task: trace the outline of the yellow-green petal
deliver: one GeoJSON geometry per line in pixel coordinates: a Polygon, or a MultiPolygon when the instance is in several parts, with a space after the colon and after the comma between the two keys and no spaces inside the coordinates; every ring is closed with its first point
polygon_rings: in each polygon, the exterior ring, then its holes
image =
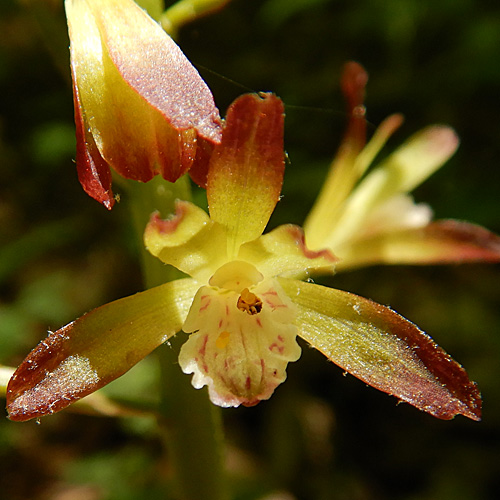
{"type": "Polygon", "coordinates": [[[450,419],[459,414],[478,421],[481,415],[481,398],[476,384],[470,381],[465,370],[416,326],[390,309],[367,299],[346,292],[299,281],[281,278],[278,280],[287,294],[298,307],[297,323],[299,327],[299,335],[340,367],[373,387],[397,397],[441,419],[450,419]]]}
{"type": "Polygon", "coordinates": [[[417,264],[426,265],[471,262],[500,262],[500,237],[486,229],[470,223],[451,220],[440,220],[419,228],[381,233],[357,241],[344,248],[339,248],[340,261],[337,265],[338,270],[344,270],[374,264],[417,264]]]}
{"type": "Polygon", "coordinates": [[[361,177],[370,166],[372,162],[389,138],[402,123],[403,119],[402,115],[396,114],[389,117],[381,123],[366,146],[355,155],[346,155],[341,147],[330,168],[329,173],[315,203],[304,224],[304,228],[311,248],[321,248],[325,246],[329,236],[334,232],[339,215],[346,200],[361,177]]]}
{"type": "Polygon", "coordinates": [[[282,100],[271,94],[248,94],[240,97],[229,107],[220,145],[216,146],[210,162],[207,183],[207,195],[211,219],[219,223],[226,229],[228,236],[228,258],[235,258],[240,244],[253,240],[262,234],[280,196],[284,170],[283,134],[284,118],[282,100]]]}
{"type": "Polygon", "coordinates": [[[310,272],[333,273],[337,259],[329,250],[312,251],[307,248],[303,231],[299,226],[288,224],[279,227],[255,240],[242,245],[237,258],[254,264],[264,276],[284,276],[303,277],[310,272]]]}
{"type": "Polygon", "coordinates": [[[0,366],[0,396],[5,397],[8,382],[15,370],[14,368],[8,367],[1,365],[0,366]]]}
{"type": "Polygon", "coordinates": [[[455,133],[451,128],[443,126],[431,126],[424,129],[413,136],[363,179],[346,202],[340,215],[325,242],[328,247],[335,250],[336,246],[356,237],[357,233],[363,225],[370,213],[383,203],[394,196],[411,191],[444,164],[456,150],[458,146],[458,139],[455,133]]]}
{"type": "Polygon", "coordinates": [[[11,420],[22,421],[56,412],[105,385],[120,376],[157,347],[181,329],[199,285],[189,278],[172,282],[116,301],[95,309],[57,331],[52,333],[33,350],[15,372],[7,387],[7,409],[11,420]]]}
{"type": "Polygon", "coordinates": [[[218,268],[227,261],[226,255],[226,236],[222,226],[212,221],[204,210],[187,201],[176,201],[176,214],[168,220],[161,220],[158,214],[153,214],[144,234],[144,242],[147,249],[151,254],[168,264],[191,276],[200,282],[206,283],[218,268]]]}
{"type": "Polygon", "coordinates": [[[387,140],[401,124],[403,119],[401,115],[393,115],[388,118],[378,127],[369,143],[365,147],[366,137],[366,123],[364,102],[365,88],[368,79],[368,75],[362,66],[355,62],[350,62],[345,65],[341,80],[341,86],[347,105],[347,112],[349,119],[347,130],[336,155],[331,165],[326,179],[315,203],[305,222],[304,227],[310,247],[314,249],[324,248],[327,236],[332,232],[338,218],[338,214],[356,184],[368,168],[387,140]]]}

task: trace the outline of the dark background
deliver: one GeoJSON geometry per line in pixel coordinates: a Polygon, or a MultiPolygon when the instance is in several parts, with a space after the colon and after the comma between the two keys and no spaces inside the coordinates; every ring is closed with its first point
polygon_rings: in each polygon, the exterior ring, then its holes
{"type": "MultiPolygon", "coordinates": [[[[286,103],[286,147],[290,160],[285,178],[284,195],[270,224],[302,222],[316,195],[343,132],[346,118],[338,80],[343,63],[354,58],[370,72],[367,99],[369,133],[389,114],[402,111],[407,121],[384,151],[390,151],[418,129],[432,123],[447,123],[456,129],[462,141],[457,155],[415,192],[416,200],[431,203],[438,218],[468,219],[500,233],[499,188],[500,8],[496,2],[469,0],[235,0],[222,11],[183,28],[178,42],[212,89],[222,114],[233,99],[245,91],[274,91],[286,103]]],[[[460,417],[450,422],[440,421],[362,384],[305,346],[301,361],[288,366],[289,379],[269,401],[249,409],[225,410],[229,465],[237,499],[252,499],[278,492],[274,499],[407,500],[494,500],[500,493],[500,267],[477,264],[445,267],[377,267],[336,276],[327,283],[389,305],[416,323],[465,366],[483,392],[484,419],[479,424],[460,417]]],[[[63,2],[1,0],[0,5],[0,363],[14,367],[43,336],[91,308],[141,289],[141,279],[126,207],[120,204],[110,213],[84,194],[78,183],[74,163],[74,129],[63,2]]],[[[92,417],[64,412],[36,423],[16,424],[0,418],[0,499],[117,500],[162,498],[161,485],[168,473],[153,419],[92,417]]],[[[117,397],[135,393],[155,399],[155,361],[147,358],[126,379],[113,383],[108,391],[117,397]]]]}

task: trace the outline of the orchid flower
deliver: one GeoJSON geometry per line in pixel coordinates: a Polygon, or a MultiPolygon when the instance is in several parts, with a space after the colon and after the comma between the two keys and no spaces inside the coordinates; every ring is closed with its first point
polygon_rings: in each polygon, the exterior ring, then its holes
{"type": "Polygon", "coordinates": [[[7,403],[10,419],[26,420],[58,411],[117,378],[150,352],[182,329],[187,338],[179,353],[180,368],[191,376],[194,388],[207,386],[211,402],[224,407],[250,406],[268,398],[285,379],[287,364],[297,360],[301,353],[298,336],[339,366],[368,384],[439,418],[449,419],[460,413],[474,420],[480,419],[481,401],[477,386],[467,378],[466,371],[416,326],[390,309],[362,297],[301,280],[311,272],[333,273],[337,258],[328,250],[311,251],[306,247],[302,230],[295,225],[284,225],[262,235],[279,198],[284,172],[283,134],[283,104],[274,94],[240,96],[229,108],[221,138],[210,160],[207,183],[208,213],[187,201],[178,201],[175,216],[163,221],[154,213],[145,231],[145,244],[151,253],[189,276],[102,306],[51,334],[32,351],[11,378],[7,391],[7,403]]]}
{"type": "Polygon", "coordinates": [[[402,115],[391,115],[379,127],[366,146],[366,122],[363,101],[368,75],[358,63],[348,63],[345,68],[342,83],[350,118],[348,128],[321,192],[303,226],[309,248],[329,248],[339,259],[337,271],[372,264],[431,264],[473,261],[500,262],[500,238],[486,229],[470,223],[452,220],[432,221],[433,212],[427,204],[414,202],[409,193],[443,165],[455,152],[460,142],[452,128],[441,125],[430,126],[415,134],[371,171],[364,175],[386,142],[402,123],[402,115]]]}
{"type": "Polygon", "coordinates": [[[173,182],[189,170],[194,180],[200,184],[204,184],[208,162],[214,144],[220,142],[221,122],[211,92],[196,70],[168,34],[132,0],[66,0],[65,5],[69,29],[77,144],[77,169],[80,182],[87,193],[110,209],[114,203],[110,166],[124,178],[147,182],[159,173],[167,180],[173,182]]]}

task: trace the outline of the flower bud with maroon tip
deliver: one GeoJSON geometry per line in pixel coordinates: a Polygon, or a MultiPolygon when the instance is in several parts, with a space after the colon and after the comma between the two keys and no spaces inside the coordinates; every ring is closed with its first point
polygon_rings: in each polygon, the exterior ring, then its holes
{"type": "Polygon", "coordinates": [[[174,182],[196,164],[198,174],[207,169],[211,148],[220,141],[221,121],[210,90],[180,49],[158,24],[131,0],[66,0],[65,5],[69,28],[77,142],[77,165],[79,180],[87,193],[110,209],[114,202],[111,186],[111,167],[125,178],[146,182],[159,174],[169,181],[174,182]]]}

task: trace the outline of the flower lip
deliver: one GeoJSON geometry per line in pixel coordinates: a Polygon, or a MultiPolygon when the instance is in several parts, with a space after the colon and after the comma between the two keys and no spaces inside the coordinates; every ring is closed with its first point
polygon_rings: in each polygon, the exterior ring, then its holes
{"type": "Polygon", "coordinates": [[[243,261],[239,261],[231,261],[221,266],[209,280],[210,285],[240,293],[244,290],[262,281],[264,277],[252,264],[243,261]]]}
{"type": "MultiPolygon", "coordinates": [[[[213,286],[203,286],[198,291],[182,328],[186,333],[191,332],[189,337],[182,347],[179,356],[179,364],[185,374],[193,374],[192,385],[198,389],[207,385],[211,402],[222,407],[251,406],[269,398],[277,387],[286,379],[286,369],[289,362],[297,361],[302,351],[296,340],[298,330],[295,324],[295,306],[274,278],[266,278],[249,289],[244,287],[241,292],[213,286]]],[[[214,279],[233,276],[233,271],[243,276],[246,270],[255,275],[253,267],[243,262],[232,262],[233,266],[220,268],[214,279]]]]}

